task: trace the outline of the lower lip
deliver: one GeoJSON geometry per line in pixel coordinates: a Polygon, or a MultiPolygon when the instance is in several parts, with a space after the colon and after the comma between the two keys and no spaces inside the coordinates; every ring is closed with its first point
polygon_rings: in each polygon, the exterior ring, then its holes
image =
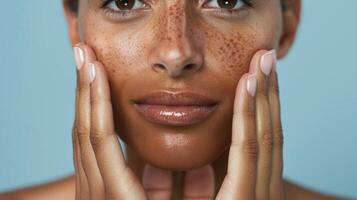
{"type": "Polygon", "coordinates": [[[209,106],[172,106],[160,105],[138,104],[134,104],[136,108],[143,117],[150,122],[164,125],[179,126],[185,126],[189,125],[196,124],[203,121],[209,117],[212,112],[216,109],[217,105],[209,106]]]}

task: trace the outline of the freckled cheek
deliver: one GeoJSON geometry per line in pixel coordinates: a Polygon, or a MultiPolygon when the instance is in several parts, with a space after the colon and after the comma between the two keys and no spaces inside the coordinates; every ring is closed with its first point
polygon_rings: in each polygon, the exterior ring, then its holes
{"type": "Polygon", "coordinates": [[[238,80],[243,74],[248,72],[250,67],[251,59],[256,52],[262,49],[270,50],[275,46],[274,44],[276,40],[273,32],[262,33],[262,31],[254,30],[243,33],[237,32],[231,35],[221,35],[215,39],[207,40],[206,47],[206,54],[212,55],[210,62],[212,63],[214,68],[219,69],[219,72],[222,76],[229,77],[233,80],[238,80]]]}
{"type": "Polygon", "coordinates": [[[212,42],[207,43],[206,54],[211,55],[208,62],[212,65],[211,67],[218,71],[223,77],[229,77],[234,80],[236,80],[240,77],[245,73],[249,71],[250,58],[254,51],[255,47],[255,42],[256,42],[254,38],[250,38],[246,39],[247,38],[227,37],[224,36],[219,39],[211,40],[212,42]]]}
{"type": "Polygon", "coordinates": [[[87,43],[92,47],[96,54],[97,60],[101,62],[104,66],[108,74],[110,79],[113,79],[117,80],[119,76],[124,77],[129,74],[133,66],[135,66],[133,62],[132,51],[128,48],[126,44],[111,38],[116,38],[106,35],[98,35],[92,38],[88,38],[87,43]]]}

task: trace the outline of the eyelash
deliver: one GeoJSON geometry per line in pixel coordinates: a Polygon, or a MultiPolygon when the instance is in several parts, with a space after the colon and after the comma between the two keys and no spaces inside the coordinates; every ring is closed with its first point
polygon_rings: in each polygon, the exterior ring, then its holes
{"type": "MultiPolygon", "coordinates": [[[[140,9],[134,9],[128,10],[122,11],[124,10],[119,11],[113,10],[114,9],[108,7],[109,4],[114,2],[116,0],[102,0],[104,1],[102,6],[100,7],[103,9],[104,9],[105,14],[109,15],[110,17],[114,17],[125,18],[130,15],[133,14],[139,10],[142,10],[140,9]]],[[[137,0],[144,4],[143,0],[137,0]]]]}
{"type": "MultiPolygon", "coordinates": [[[[102,10],[103,8],[106,15],[107,14],[112,17],[118,17],[124,18],[142,9],[135,9],[127,10],[123,11],[123,10],[118,11],[108,7],[109,4],[114,2],[116,0],[102,0],[104,1],[102,7],[101,5],[102,10]]],[[[233,15],[240,11],[240,9],[230,9],[220,8],[222,9],[217,9],[219,13],[220,12],[225,13],[223,14],[233,15]]],[[[253,0],[238,0],[241,1],[244,5],[242,6],[246,6],[249,8],[253,8],[254,6],[253,0]]],[[[213,0],[205,0],[204,5],[212,1],[215,1],[213,0]]],[[[137,0],[144,4],[143,0],[137,0]]]]}
{"type": "MultiPolygon", "coordinates": [[[[218,8],[214,9],[215,8],[210,8],[208,9],[215,10],[219,10],[216,12],[220,13],[227,14],[225,15],[232,16],[239,13],[241,10],[241,8],[235,9],[218,8]]],[[[254,7],[254,3],[253,0],[243,0],[238,0],[237,4],[241,1],[241,3],[243,3],[242,7],[247,6],[248,8],[252,8],[254,7]]],[[[206,0],[204,3],[204,5],[213,1],[215,0],[206,0]]]]}

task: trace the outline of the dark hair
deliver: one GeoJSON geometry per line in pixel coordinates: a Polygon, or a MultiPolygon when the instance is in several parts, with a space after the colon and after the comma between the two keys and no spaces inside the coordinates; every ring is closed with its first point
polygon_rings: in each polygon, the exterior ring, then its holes
{"type": "Polygon", "coordinates": [[[65,0],[65,4],[67,4],[68,8],[73,12],[77,12],[78,10],[78,0],[65,0]]]}

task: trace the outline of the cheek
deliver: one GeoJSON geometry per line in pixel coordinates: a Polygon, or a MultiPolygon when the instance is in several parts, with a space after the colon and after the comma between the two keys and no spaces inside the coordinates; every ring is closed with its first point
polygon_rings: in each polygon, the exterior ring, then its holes
{"type": "Polygon", "coordinates": [[[213,38],[208,40],[213,42],[207,42],[207,48],[205,48],[208,54],[212,54],[208,58],[212,59],[210,63],[215,64],[215,67],[219,69],[221,74],[225,77],[229,77],[234,80],[235,80],[248,71],[249,61],[249,57],[253,52],[256,41],[254,34],[248,35],[243,35],[238,32],[229,36],[217,33],[213,34],[209,32],[206,32],[207,38],[213,38]]]}
{"type": "Polygon", "coordinates": [[[266,49],[268,50],[273,48],[273,44],[270,44],[271,40],[267,38],[268,36],[264,34],[260,35],[256,33],[260,31],[252,30],[247,31],[237,31],[232,34],[228,35],[214,31],[206,31],[205,34],[207,39],[205,51],[209,56],[206,57],[208,63],[210,63],[211,67],[219,69],[219,73],[223,77],[230,77],[232,81],[239,79],[243,74],[248,72],[250,64],[251,59],[256,52],[261,49],[266,49]]]}
{"type": "Polygon", "coordinates": [[[144,60],[139,58],[143,58],[146,47],[145,43],[146,39],[143,35],[137,32],[133,32],[123,31],[124,28],[128,29],[128,27],[119,26],[115,26],[99,19],[97,15],[91,15],[90,13],[85,17],[87,18],[81,27],[83,34],[83,39],[94,51],[97,57],[97,60],[103,63],[111,81],[121,82],[125,81],[125,78],[139,70],[145,64],[141,63],[144,60]]]}
{"type": "Polygon", "coordinates": [[[248,22],[253,25],[245,25],[238,23],[220,27],[220,26],[209,25],[208,23],[201,23],[200,25],[202,32],[202,37],[198,36],[197,39],[203,40],[203,50],[204,52],[206,65],[224,80],[228,81],[226,77],[230,77],[230,81],[237,82],[243,74],[248,72],[249,70],[251,59],[258,50],[264,49],[269,50],[277,47],[280,30],[278,20],[273,19],[268,22],[263,20],[256,22],[248,22]]]}
{"type": "Polygon", "coordinates": [[[95,52],[97,57],[97,60],[103,63],[108,73],[112,76],[119,76],[124,73],[126,73],[126,70],[130,68],[126,67],[123,67],[129,65],[131,62],[126,58],[129,58],[125,55],[122,55],[123,49],[117,48],[121,46],[116,44],[120,43],[120,41],[116,41],[113,37],[112,35],[109,35],[105,33],[92,33],[93,37],[89,36],[86,40],[87,44],[90,45],[95,52]]]}

